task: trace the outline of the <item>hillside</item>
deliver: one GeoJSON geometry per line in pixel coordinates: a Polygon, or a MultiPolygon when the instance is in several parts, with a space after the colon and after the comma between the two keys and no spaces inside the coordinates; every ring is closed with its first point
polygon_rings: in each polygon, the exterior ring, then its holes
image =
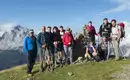
{"type": "MultiPolygon", "coordinates": [[[[95,63],[88,63],[76,65],[64,66],[66,67],[56,69],[55,72],[51,73],[52,72],[44,72],[40,74],[38,73],[35,74],[34,77],[33,77],[29,79],[36,80],[116,80],[118,79],[114,78],[116,76],[112,74],[119,73],[119,74],[121,73],[123,69],[122,66],[126,66],[128,65],[130,60],[115,61],[111,60],[110,61],[95,63]],[[68,73],[69,72],[73,72],[74,74],[73,76],[69,76],[68,73]],[[114,77],[112,77],[113,75],[114,77]]],[[[0,80],[25,80],[30,78],[27,78],[26,69],[26,67],[24,66],[18,66],[20,67],[16,67],[8,70],[2,71],[0,73],[0,80]]],[[[36,65],[34,71],[37,71],[38,69],[38,65],[36,65]]],[[[124,80],[126,80],[125,78],[124,80]]]]}

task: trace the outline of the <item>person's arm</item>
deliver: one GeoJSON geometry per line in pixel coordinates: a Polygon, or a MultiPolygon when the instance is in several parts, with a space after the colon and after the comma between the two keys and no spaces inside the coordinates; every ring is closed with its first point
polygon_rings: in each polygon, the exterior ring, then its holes
{"type": "Polygon", "coordinates": [[[94,28],[94,34],[97,35],[98,35],[96,32],[95,26],[94,28]]]}
{"type": "Polygon", "coordinates": [[[73,35],[71,33],[72,41],[75,45],[75,41],[73,35]]]}
{"type": "Polygon", "coordinates": [[[65,42],[66,35],[63,35],[63,39],[62,40],[64,44],[65,42]]]}
{"type": "Polygon", "coordinates": [[[42,47],[41,38],[41,33],[39,33],[37,39],[37,44],[41,47],[42,47]]]}
{"type": "Polygon", "coordinates": [[[93,53],[94,56],[98,55],[97,54],[96,50],[94,46],[92,46],[94,52],[93,53]]]}
{"type": "Polygon", "coordinates": [[[88,50],[88,45],[86,48],[85,58],[89,57],[90,59],[90,56],[88,50]]]}
{"type": "Polygon", "coordinates": [[[60,34],[58,34],[59,40],[59,42],[62,42],[62,38],[61,38],[60,34]]]}
{"type": "Polygon", "coordinates": [[[24,41],[24,51],[27,52],[28,52],[27,45],[27,36],[24,41]]]}
{"type": "Polygon", "coordinates": [[[37,38],[35,36],[35,40],[36,52],[36,54],[38,50],[37,43],[37,38]]]}
{"type": "Polygon", "coordinates": [[[99,34],[102,38],[102,24],[99,29],[99,34]]]}
{"type": "Polygon", "coordinates": [[[86,54],[88,54],[88,48],[86,48],[86,54]]]}
{"type": "Polygon", "coordinates": [[[118,33],[118,40],[120,40],[121,36],[121,30],[119,26],[118,33]]]}

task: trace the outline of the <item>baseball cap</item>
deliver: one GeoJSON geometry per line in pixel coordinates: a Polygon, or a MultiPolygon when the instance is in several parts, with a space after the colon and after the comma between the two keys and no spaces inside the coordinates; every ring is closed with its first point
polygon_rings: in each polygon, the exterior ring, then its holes
{"type": "Polygon", "coordinates": [[[34,31],[35,30],[31,29],[30,28],[29,33],[34,33],[34,31]]]}

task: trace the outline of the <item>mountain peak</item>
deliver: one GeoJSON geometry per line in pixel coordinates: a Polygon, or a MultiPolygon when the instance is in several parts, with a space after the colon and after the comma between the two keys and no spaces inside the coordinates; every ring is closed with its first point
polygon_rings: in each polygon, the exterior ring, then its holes
{"type": "Polygon", "coordinates": [[[14,49],[12,50],[19,49],[19,47],[23,46],[23,43],[24,39],[28,33],[28,29],[24,27],[20,26],[22,25],[12,24],[3,24],[5,25],[1,25],[0,28],[0,49],[3,50],[9,50],[14,49]]]}

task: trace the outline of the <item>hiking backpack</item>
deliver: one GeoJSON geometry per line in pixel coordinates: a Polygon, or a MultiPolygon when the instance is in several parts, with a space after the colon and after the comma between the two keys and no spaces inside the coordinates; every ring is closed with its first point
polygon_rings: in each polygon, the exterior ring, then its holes
{"type": "Polygon", "coordinates": [[[121,38],[125,37],[125,31],[124,27],[125,29],[125,24],[124,23],[120,23],[119,26],[120,26],[121,34],[121,38]]]}
{"type": "MultiPolygon", "coordinates": [[[[110,33],[108,33],[109,31],[106,29],[107,31],[104,31],[104,27],[106,26],[104,24],[102,24],[102,34],[101,34],[102,36],[109,36],[110,35],[110,33]],[[103,31],[104,31],[104,32],[103,31]],[[104,33],[105,32],[105,33],[104,33]],[[107,32],[107,33],[106,32],[107,32]]],[[[111,28],[111,25],[110,24],[108,24],[108,28],[111,28]]]]}

